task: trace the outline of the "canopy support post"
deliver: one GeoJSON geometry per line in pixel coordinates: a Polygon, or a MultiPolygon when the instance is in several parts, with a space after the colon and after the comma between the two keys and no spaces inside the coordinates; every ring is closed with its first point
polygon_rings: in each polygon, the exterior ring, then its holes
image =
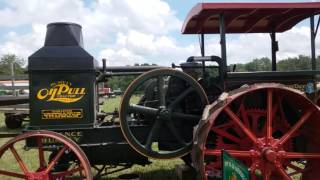
{"type": "Polygon", "coordinates": [[[314,15],[310,17],[310,22],[311,38],[311,56],[312,66],[312,70],[316,70],[316,60],[315,45],[316,32],[315,27],[314,15]]]}
{"type": "Polygon", "coordinates": [[[271,33],[271,43],[272,59],[272,71],[276,71],[277,69],[276,63],[277,59],[276,54],[279,49],[278,46],[278,42],[276,40],[276,33],[274,27],[271,33]]]}
{"type": "Polygon", "coordinates": [[[315,31],[315,38],[317,35],[320,23],[320,15],[319,15],[316,28],[315,31]]]}
{"type": "Polygon", "coordinates": [[[224,15],[222,12],[219,17],[219,25],[220,37],[221,53],[222,63],[221,63],[224,74],[225,73],[227,72],[227,63],[226,46],[226,37],[225,20],[224,15]]]}
{"type": "MultiPolygon", "coordinates": [[[[201,37],[200,39],[201,43],[200,41],[201,51],[201,56],[204,57],[205,55],[205,45],[204,34],[205,33],[201,32],[201,37]]],[[[205,61],[202,61],[202,77],[205,81],[206,77],[206,75],[205,70],[206,72],[205,66],[206,68],[205,61]]]]}
{"type": "Polygon", "coordinates": [[[202,31],[200,41],[201,45],[200,43],[201,48],[200,46],[201,50],[201,56],[204,57],[205,55],[205,47],[204,43],[205,45],[204,38],[204,34],[202,31]]]}

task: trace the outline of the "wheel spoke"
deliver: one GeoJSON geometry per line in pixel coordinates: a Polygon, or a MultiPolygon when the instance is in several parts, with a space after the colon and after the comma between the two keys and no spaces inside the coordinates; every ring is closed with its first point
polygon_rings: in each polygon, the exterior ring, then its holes
{"type": "Polygon", "coordinates": [[[250,175],[250,180],[256,180],[256,170],[257,168],[255,163],[252,163],[249,169],[250,175]]]}
{"type": "Polygon", "coordinates": [[[44,151],[43,146],[42,137],[38,136],[40,137],[37,137],[37,143],[39,150],[38,148],[39,153],[38,151],[39,155],[39,163],[40,169],[42,169],[46,167],[46,162],[44,156],[44,151]]]}
{"type": "Polygon", "coordinates": [[[56,156],[54,157],[48,166],[45,171],[46,173],[47,174],[48,174],[57,162],[65,152],[68,148],[69,147],[65,146],[61,149],[60,149],[56,156]]]}
{"type": "Polygon", "coordinates": [[[162,124],[161,121],[157,120],[156,120],[152,127],[150,131],[145,145],[146,149],[151,150],[151,146],[154,139],[155,135],[157,135],[161,125],[162,124]]]}
{"type": "Polygon", "coordinates": [[[165,86],[164,77],[160,76],[158,78],[158,87],[159,101],[159,103],[160,101],[159,106],[164,107],[166,107],[166,93],[165,86]]]}
{"type": "Polygon", "coordinates": [[[133,104],[129,106],[129,111],[132,112],[145,114],[152,115],[156,116],[158,113],[158,109],[153,108],[139,105],[135,105],[133,104]]]}
{"type": "Polygon", "coordinates": [[[271,141],[272,135],[272,127],[273,111],[272,107],[273,103],[272,105],[273,101],[272,103],[273,97],[273,93],[271,89],[268,89],[267,94],[267,141],[268,143],[270,139],[271,141]]]}
{"type": "Polygon", "coordinates": [[[270,173],[269,172],[265,172],[263,175],[263,180],[270,180],[270,173]]]}
{"type": "Polygon", "coordinates": [[[304,169],[303,169],[299,167],[294,165],[294,164],[291,163],[287,166],[290,168],[294,170],[295,172],[290,173],[289,175],[291,176],[295,174],[303,173],[304,169]]]}
{"type": "Polygon", "coordinates": [[[199,115],[188,114],[176,112],[173,112],[172,115],[173,118],[175,119],[175,118],[187,120],[194,121],[199,121],[201,118],[201,116],[199,115]]]}
{"type": "Polygon", "coordinates": [[[302,116],[296,123],[286,134],[282,136],[280,140],[275,143],[275,146],[279,145],[283,145],[291,136],[292,138],[292,136],[302,125],[312,114],[312,112],[314,111],[310,110],[308,111],[302,115],[302,116]]]}
{"type": "Polygon", "coordinates": [[[166,124],[168,127],[170,131],[178,142],[182,145],[185,146],[187,146],[187,143],[186,143],[178,132],[176,127],[175,127],[173,122],[171,121],[167,121],[166,124]]]}
{"type": "Polygon", "coordinates": [[[241,116],[245,125],[248,127],[250,126],[248,115],[245,108],[244,104],[241,104],[240,109],[241,116]]]}
{"type": "Polygon", "coordinates": [[[82,169],[80,172],[79,170],[80,179],[83,179],[83,174],[82,169]]]}
{"type": "Polygon", "coordinates": [[[298,160],[298,158],[301,159],[320,159],[320,153],[304,153],[290,152],[286,152],[286,156],[285,154],[284,158],[293,159],[297,158],[298,160]]]}
{"type": "Polygon", "coordinates": [[[190,87],[183,92],[170,104],[168,108],[171,109],[172,109],[182,100],[190,93],[195,90],[194,89],[193,87],[192,87],[190,87]]]}
{"type": "MultiPolygon", "coordinates": [[[[250,151],[246,151],[230,150],[224,150],[229,154],[234,157],[250,157],[252,156],[250,151]]],[[[205,149],[204,152],[205,156],[206,155],[221,156],[221,150],[215,150],[205,149]]]]}
{"type": "Polygon", "coordinates": [[[282,175],[285,180],[291,180],[290,176],[289,176],[283,168],[280,163],[279,163],[276,169],[277,169],[280,174],[282,175]]]}
{"type": "Polygon", "coordinates": [[[79,166],[79,167],[74,168],[70,170],[65,171],[53,174],[52,177],[55,178],[70,176],[76,173],[77,172],[83,172],[81,171],[85,168],[79,166]]]}
{"type": "Polygon", "coordinates": [[[234,142],[238,144],[240,144],[240,142],[241,140],[237,137],[233,135],[232,135],[225,131],[217,128],[216,127],[212,127],[211,130],[217,134],[223,137],[224,138],[226,138],[233,141],[234,142]]]}
{"type": "Polygon", "coordinates": [[[27,177],[25,175],[12,172],[0,170],[0,174],[3,175],[13,177],[24,179],[27,177]]]}
{"type": "Polygon", "coordinates": [[[255,170],[254,168],[252,172],[250,170],[250,180],[256,180],[255,170]]]}
{"type": "Polygon", "coordinates": [[[13,146],[10,146],[10,149],[12,153],[17,161],[21,169],[24,173],[25,174],[27,174],[29,171],[25,164],[20,157],[16,150],[13,146]]]}
{"type": "Polygon", "coordinates": [[[224,110],[226,112],[236,125],[238,125],[249,138],[255,143],[258,141],[256,137],[253,133],[253,132],[248,129],[241,121],[237,115],[233,113],[234,112],[230,109],[231,108],[227,106],[224,110]]]}

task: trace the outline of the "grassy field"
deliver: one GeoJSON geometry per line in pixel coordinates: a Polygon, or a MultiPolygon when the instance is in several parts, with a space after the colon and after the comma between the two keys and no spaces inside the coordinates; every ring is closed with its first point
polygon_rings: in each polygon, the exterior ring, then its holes
{"type": "MultiPolygon", "coordinates": [[[[184,163],[179,159],[172,160],[151,160],[152,164],[145,166],[135,165],[129,169],[103,177],[102,179],[105,180],[117,179],[119,175],[127,173],[135,173],[140,175],[140,179],[153,180],[173,180],[177,179],[175,173],[175,166],[184,163]]],[[[35,171],[38,167],[39,162],[38,161],[37,151],[35,150],[24,151],[23,149],[24,143],[20,143],[15,146],[22,159],[27,165],[29,170],[33,170],[35,171]]],[[[0,160],[0,169],[4,169],[9,170],[13,172],[17,172],[22,173],[14,157],[11,152],[7,152],[0,160]]],[[[113,98],[107,99],[102,108],[104,111],[108,112],[112,111],[119,106],[120,97],[116,97],[118,98],[113,98]]],[[[4,120],[4,115],[0,113],[0,129],[1,133],[4,132],[12,133],[21,131],[21,129],[17,130],[9,130],[5,127],[4,120]]],[[[0,146],[1,146],[10,139],[0,139],[0,146]]],[[[1,177],[0,180],[11,180],[14,178],[1,177]]],[[[93,168],[91,172],[96,172],[93,168]]],[[[109,172],[114,169],[108,169],[109,172]]],[[[45,154],[48,156],[50,154],[45,154]]]]}
{"type": "MultiPolygon", "coordinates": [[[[117,173],[111,174],[102,178],[103,180],[107,180],[118,179],[117,177],[122,174],[131,173],[135,173],[140,175],[140,179],[145,180],[173,180],[177,179],[175,172],[175,165],[183,164],[182,160],[178,159],[172,160],[149,160],[152,162],[150,165],[144,166],[135,165],[128,169],[117,173]]],[[[26,152],[22,149],[25,144],[21,143],[15,146],[15,147],[23,160],[28,166],[29,170],[37,170],[39,162],[38,161],[37,150],[30,150],[26,152]]],[[[4,155],[0,160],[0,169],[4,169],[9,170],[13,172],[21,172],[21,171],[13,155],[9,152],[4,155]]],[[[102,109],[106,112],[114,111],[115,108],[119,107],[120,97],[116,97],[118,98],[113,98],[107,99],[105,103],[102,105],[102,109]]],[[[20,132],[21,130],[9,130],[5,127],[4,120],[4,115],[0,113],[0,129],[1,133],[5,132],[9,133],[20,132]]],[[[0,139],[0,146],[1,146],[10,139],[0,139]]],[[[14,178],[0,177],[0,180],[11,180],[14,178]]],[[[300,179],[299,174],[292,179],[296,180],[300,179]]],[[[92,170],[93,174],[95,171],[93,168],[92,170]]],[[[111,171],[115,169],[107,169],[111,171]]],[[[48,156],[50,154],[45,154],[48,156]]]]}

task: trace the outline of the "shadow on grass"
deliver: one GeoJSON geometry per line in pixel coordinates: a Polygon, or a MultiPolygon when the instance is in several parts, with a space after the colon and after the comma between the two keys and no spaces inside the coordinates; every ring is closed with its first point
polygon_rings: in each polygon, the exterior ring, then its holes
{"type": "MultiPolygon", "coordinates": [[[[153,170],[146,172],[141,173],[137,172],[133,172],[131,173],[136,173],[140,175],[140,180],[177,180],[177,177],[175,173],[174,169],[156,169],[158,170],[153,170]]],[[[105,176],[107,177],[102,177],[101,180],[118,180],[118,178],[116,177],[109,177],[105,176]]]]}

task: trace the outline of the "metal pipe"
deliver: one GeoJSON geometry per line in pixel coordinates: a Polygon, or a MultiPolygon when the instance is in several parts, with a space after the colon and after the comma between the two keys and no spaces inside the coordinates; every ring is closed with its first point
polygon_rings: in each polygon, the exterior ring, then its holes
{"type": "Polygon", "coordinates": [[[205,55],[205,47],[204,43],[205,45],[204,38],[204,33],[201,33],[201,40],[200,38],[201,43],[200,41],[201,45],[200,43],[201,49],[201,56],[204,57],[205,55]]]}
{"type": "Polygon", "coordinates": [[[220,38],[221,52],[222,64],[221,62],[223,73],[227,72],[227,62],[226,45],[226,37],[225,20],[224,15],[225,14],[221,13],[219,19],[219,24],[220,38]]]}
{"type": "Polygon", "coordinates": [[[315,31],[314,16],[311,16],[310,19],[310,25],[311,41],[311,58],[312,66],[312,70],[316,70],[316,61],[315,46],[315,31]]]}
{"type": "MultiPolygon", "coordinates": [[[[165,68],[162,66],[109,66],[108,68],[107,66],[105,70],[108,72],[112,72],[114,73],[121,72],[145,72],[151,70],[161,68],[165,68]]],[[[100,67],[97,69],[101,71],[104,69],[101,67],[100,67]]]]}
{"type": "Polygon", "coordinates": [[[271,33],[271,45],[272,61],[272,71],[276,71],[277,67],[276,66],[276,62],[277,58],[276,57],[276,53],[278,50],[278,48],[276,38],[276,34],[274,28],[271,33]]]}
{"type": "Polygon", "coordinates": [[[315,31],[315,38],[316,38],[318,31],[320,23],[320,15],[319,15],[316,28],[315,31]]]}
{"type": "Polygon", "coordinates": [[[15,78],[14,67],[14,63],[13,61],[10,65],[12,66],[10,66],[11,68],[11,81],[13,92],[12,91],[13,95],[13,96],[17,96],[16,90],[15,87],[15,78]]]}
{"type": "MultiPolygon", "coordinates": [[[[204,42],[204,34],[202,31],[201,36],[201,56],[204,57],[205,55],[205,48],[204,45],[205,47],[204,42]]],[[[205,67],[206,69],[205,65],[205,61],[202,61],[202,77],[205,81],[206,78],[205,67]]]]}

